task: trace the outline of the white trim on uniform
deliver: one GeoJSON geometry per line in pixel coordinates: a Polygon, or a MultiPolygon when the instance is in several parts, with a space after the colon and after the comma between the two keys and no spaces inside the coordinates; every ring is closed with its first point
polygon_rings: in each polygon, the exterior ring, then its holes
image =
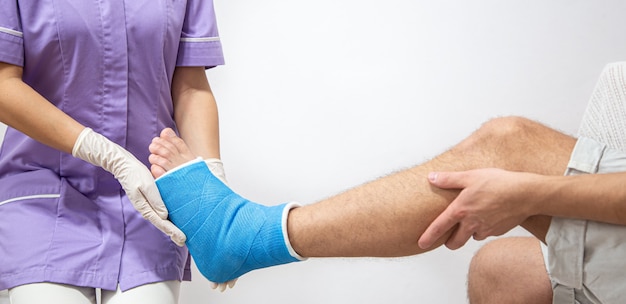
{"type": "Polygon", "coordinates": [[[9,203],[22,200],[34,199],[43,198],[59,198],[60,196],[60,194],[42,194],[38,195],[34,195],[18,197],[12,198],[4,201],[0,201],[0,206],[9,203]]]}
{"type": "Polygon", "coordinates": [[[182,42],[207,42],[220,41],[220,37],[201,37],[197,38],[189,37],[187,38],[183,37],[179,40],[182,42]]]}
{"type": "Polygon", "coordinates": [[[12,29],[1,27],[0,28],[0,32],[12,35],[18,37],[23,37],[23,33],[12,29]]]}

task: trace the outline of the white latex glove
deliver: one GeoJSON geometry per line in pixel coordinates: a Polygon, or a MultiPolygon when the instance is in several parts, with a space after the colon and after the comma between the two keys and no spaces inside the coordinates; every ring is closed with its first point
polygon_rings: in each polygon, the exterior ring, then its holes
{"type": "Polygon", "coordinates": [[[214,158],[209,158],[204,160],[213,175],[214,175],[219,179],[225,184],[227,184],[224,167],[223,168],[223,163],[220,159],[214,158]]]}
{"type": "MultiPolygon", "coordinates": [[[[223,162],[219,159],[214,158],[204,159],[204,161],[213,175],[215,175],[219,179],[225,184],[227,184],[224,167],[223,166],[223,162]]],[[[213,289],[218,289],[223,292],[227,287],[233,288],[238,279],[233,280],[223,283],[217,283],[211,282],[213,289]]]]}
{"type": "Polygon", "coordinates": [[[114,175],[121,185],[136,210],[147,220],[171,238],[179,247],[184,245],[186,238],[183,232],[167,219],[168,212],[162,200],[153,178],[148,168],[129,152],[125,149],[89,128],[85,128],[78,137],[72,151],[72,155],[104,169],[114,175]]]}

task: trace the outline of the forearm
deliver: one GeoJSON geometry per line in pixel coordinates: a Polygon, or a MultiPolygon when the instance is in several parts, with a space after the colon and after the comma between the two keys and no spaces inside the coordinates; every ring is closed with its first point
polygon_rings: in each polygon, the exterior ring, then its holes
{"type": "Polygon", "coordinates": [[[216,102],[205,75],[203,68],[178,68],[175,77],[175,81],[173,87],[173,93],[175,120],[181,138],[183,138],[190,148],[193,153],[205,159],[210,158],[220,158],[218,112],[216,102]]]}
{"type": "Polygon", "coordinates": [[[613,173],[609,174],[589,174],[573,176],[538,176],[531,187],[536,189],[534,196],[538,197],[535,206],[536,213],[553,216],[593,220],[622,225],[626,225],[626,189],[623,184],[626,179],[626,173],[613,173]]]}
{"type": "Polygon", "coordinates": [[[64,152],[70,153],[79,134],[85,127],[57,108],[25,83],[21,80],[21,68],[0,63],[0,121],[13,128],[44,144],[64,152]]]}
{"type": "Polygon", "coordinates": [[[198,94],[199,96],[192,97],[197,101],[190,100],[183,105],[177,106],[176,123],[181,136],[189,145],[191,150],[197,155],[205,159],[210,158],[220,158],[218,120],[217,109],[214,102],[203,102],[202,99],[213,99],[206,96],[202,96],[204,94],[198,94]]]}

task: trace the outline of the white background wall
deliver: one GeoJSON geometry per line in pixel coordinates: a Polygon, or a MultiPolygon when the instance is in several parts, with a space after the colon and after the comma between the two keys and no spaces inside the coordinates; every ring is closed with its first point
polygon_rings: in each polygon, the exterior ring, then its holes
{"type": "MultiPolygon", "coordinates": [[[[536,119],[570,134],[574,134],[598,75],[606,63],[626,59],[626,40],[624,34],[626,2],[619,0],[584,1],[580,0],[480,0],[474,1],[452,0],[432,1],[410,0],[320,0],[316,1],[252,0],[215,0],[227,65],[207,72],[220,106],[222,152],[230,185],[246,197],[269,205],[291,200],[311,203],[385,174],[420,163],[443,151],[469,134],[488,118],[514,114],[536,119]]],[[[316,259],[253,272],[241,277],[235,289],[220,293],[209,289],[206,281],[196,272],[194,281],[183,285],[181,303],[464,303],[467,266],[472,255],[481,244],[474,242],[455,252],[442,249],[420,256],[398,259],[316,259]]],[[[512,234],[524,234],[520,229],[512,234]]]]}

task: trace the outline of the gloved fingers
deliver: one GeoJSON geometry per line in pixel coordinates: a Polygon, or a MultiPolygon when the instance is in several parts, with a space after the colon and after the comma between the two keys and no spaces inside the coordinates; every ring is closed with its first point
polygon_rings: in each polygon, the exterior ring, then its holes
{"type": "Polygon", "coordinates": [[[216,176],[219,179],[225,184],[227,184],[224,167],[223,168],[223,163],[220,159],[214,158],[209,158],[204,160],[212,174],[216,176]]]}
{"type": "Polygon", "coordinates": [[[227,289],[225,288],[233,288],[235,285],[238,279],[236,279],[223,283],[217,283],[209,281],[212,289],[217,289],[221,292],[223,292],[227,289]]]}
{"type": "Polygon", "coordinates": [[[218,290],[219,288],[220,292],[224,292],[227,286],[227,284],[225,283],[219,283],[218,286],[218,290]]]}
{"type": "Polygon", "coordinates": [[[144,172],[144,179],[147,173],[148,178],[142,184],[143,186],[140,190],[148,204],[150,209],[154,210],[158,216],[162,219],[167,219],[168,215],[168,211],[162,199],[155,182],[147,168],[143,167],[142,170],[146,172],[144,172]]]}
{"type": "Polygon", "coordinates": [[[151,174],[148,168],[135,159],[129,158],[128,160],[129,166],[122,171],[125,174],[118,174],[117,179],[123,187],[129,199],[135,208],[137,210],[144,215],[151,213],[155,213],[160,219],[168,219],[168,211],[162,199],[154,179],[151,174]]]}
{"type": "Polygon", "coordinates": [[[186,237],[184,233],[170,221],[162,219],[153,212],[142,213],[142,216],[151,223],[158,229],[170,237],[173,242],[180,247],[184,246],[186,239],[186,237]]]}
{"type": "Polygon", "coordinates": [[[160,230],[167,234],[174,243],[180,247],[185,246],[186,236],[181,230],[168,220],[161,220],[162,225],[163,229],[157,226],[160,230]]]}
{"type": "Polygon", "coordinates": [[[139,212],[143,218],[147,220],[164,233],[170,237],[175,244],[182,247],[184,245],[187,238],[183,232],[171,222],[167,218],[167,210],[160,195],[154,196],[153,200],[162,203],[163,207],[160,213],[155,210],[146,197],[145,192],[141,191],[137,191],[134,195],[129,195],[128,197],[135,208],[139,212]],[[164,213],[165,218],[162,217],[164,213]]]}
{"type": "Polygon", "coordinates": [[[129,193],[128,197],[132,204],[135,209],[145,218],[154,217],[163,220],[167,219],[168,213],[162,201],[159,199],[156,206],[148,200],[148,198],[140,192],[135,193],[129,193]],[[163,207],[159,207],[158,204],[159,200],[163,207]]]}
{"type": "Polygon", "coordinates": [[[180,247],[185,246],[186,236],[181,230],[168,220],[161,220],[162,224],[163,222],[163,227],[167,230],[166,234],[170,236],[170,238],[174,243],[180,247]]]}

